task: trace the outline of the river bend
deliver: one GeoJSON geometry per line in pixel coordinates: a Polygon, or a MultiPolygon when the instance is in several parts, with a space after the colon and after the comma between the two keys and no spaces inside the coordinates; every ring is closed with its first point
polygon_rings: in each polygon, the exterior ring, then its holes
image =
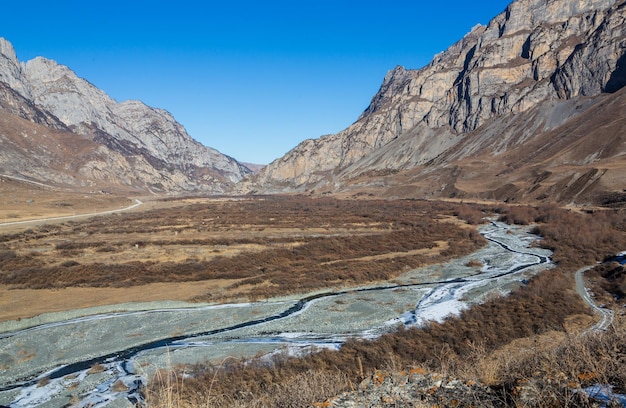
{"type": "Polygon", "coordinates": [[[206,305],[106,313],[64,319],[0,333],[0,366],[8,369],[0,371],[0,404],[15,407],[32,407],[44,404],[49,407],[76,406],[123,406],[141,401],[141,387],[156,369],[208,360],[219,361],[230,356],[270,355],[279,351],[297,355],[319,348],[338,348],[349,337],[374,338],[400,326],[420,325],[429,320],[441,320],[494,293],[504,294],[523,283],[531,275],[550,266],[550,251],[531,246],[538,239],[524,228],[493,222],[479,230],[489,242],[485,248],[463,258],[410,271],[389,284],[315,293],[298,299],[278,299],[246,304],[206,305]],[[484,265],[480,268],[467,266],[471,259],[484,265]]]}

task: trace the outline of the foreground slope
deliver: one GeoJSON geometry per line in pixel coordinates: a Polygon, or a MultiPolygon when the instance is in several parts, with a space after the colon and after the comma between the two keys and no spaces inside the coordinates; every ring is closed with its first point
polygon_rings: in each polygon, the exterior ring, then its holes
{"type": "MultiPolygon", "coordinates": [[[[93,184],[105,184],[133,189],[157,191],[204,190],[221,193],[250,172],[245,166],[213,149],[203,146],[188,135],[183,127],[167,111],[150,107],[138,101],[116,102],[104,92],[78,76],[67,67],[50,60],[39,57],[25,63],[19,62],[11,44],[0,37],[0,109],[15,118],[4,117],[5,122],[10,121],[12,130],[0,132],[4,146],[17,145],[15,134],[26,134],[42,147],[49,146],[41,134],[48,131],[29,132],[30,125],[25,124],[23,130],[15,131],[23,119],[56,131],[71,132],[74,136],[67,135],[65,139],[71,139],[82,145],[88,140],[92,142],[89,157],[73,155],[57,158],[62,161],[80,161],[84,164],[63,173],[46,175],[48,163],[55,160],[49,155],[50,147],[45,148],[48,152],[37,152],[17,149],[5,151],[0,170],[4,174],[38,177],[39,181],[49,182],[63,178],[72,185],[71,179],[87,178],[93,184]],[[27,162],[14,159],[28,155],[27,162]]],[[[58,148],[55,154],[62,153],[58,148]]]]}
{"type": "MultiPolygon", "coordinates": [[[[612,0],[551,1],[517,0],[486,26],[477,26],[461,40],[434,58],[430,64],[418,71],[397,67],[388,73],[369,107],[353,125],[338,134],[305,141],[263,170],[259,176],[240,185],[241,190],[271,192],[314,190],[320,192],[375,192],[385,195],[412,196],[499,196],[512,199],[527,196],[517,182],[522,175],[517,168],[532,168],[540,174],[557,172],[551,165],[591,166],[580,170],[584,173],[594,168],[606,167],[607,150],[601,153],[592,142],[576,148],[585,159],[576,159],[567,153],[570,145],[552,142],[559,126],[581,126],[581,118],[586,118],[591,128],[597,128],[598,115],[581,115],[595,106],[620,105],[619,97],[615,102],[608,101],[626,82],[624,63],[624,47],[626,43],[625,2],[612,0]],[[532,139],[536,148],[550,147],[551,162],[540,161],[537,155],[520,156],[522,146],[532,139]],[[466,179],[481,180],[479,184],[462,183],[466,179]],[[397,186],[414,186],[402,191],[397,186]],[[467,163],[481,164],[469,169],[467,163]]],[[[544,178],[545,187],[539,195],[558,190],[562,179],[544,178]]],[[[613,127],[595,136],[608,139],[617,137],[621,128],[616,122],[613,127]]],[[[561,201],[584,196],[579,190],[551,197],[561,201]]],[[[600,176],[597,181],[607,184],[604,189],[621,188],[600,176]]],[[[616,145],[611,154],[617,158],[621,152],[616,145]]],[[[577,141],[569,136],[569,144],[577,141]]],[[[612,112],[619,117],[619,109],[612,112]]]]}

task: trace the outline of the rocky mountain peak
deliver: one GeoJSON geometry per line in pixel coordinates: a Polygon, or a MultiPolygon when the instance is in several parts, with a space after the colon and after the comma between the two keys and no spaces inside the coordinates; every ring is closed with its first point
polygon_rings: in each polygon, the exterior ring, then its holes
{"type": "Polygon", "coordinates": [[[12,44],[4,38],[0,37],[0,54],[11,61],[16,65],[18,65],[18,61],[17,58],[16,53],[12,44]]]}
{"type": "Polygon", "coordinates": [[[557,24],[567,22],[573,16],[578,16],[594,11],[607,9],[614,5],[617,0],[579,0],[565,1],[561,0],[557,1],[535,0],[518,0],[513,2],[506,8],[505,12],[495,18],[490,25],[498,29],[498,37],[516,34],[521,31],[532,30],[544,24],[557,24]]]}
{"type": "MultiPolygon", "coordinates": [[[[387,174],[391,171],[405,171],[439,163],[452,152],[457,159],[478,151],[476,147],[460,152],[456,150],[462,141],[498,120],[528,114],[543,104],[551,104],[551,109],[560,106],[558,102],[580,97],[595,97],[603,93],[616,91],[626,84],[626,9],[624,0],[516,0],[485,26],[479,25],[421,69],[408,69],[399,66],[389,71],[369,106],[352,126],[339,133],[304,142],[286,155],[268,166],[254,179],[240,186],[243,191],[297,191],[312,190],[335,191],[352,183],[363,174],[387,174]]],[[[565,122],[569,116],[549,115],[551,127],[565,122]]],[[[510,148],[512,144],[498,140],[500,152],[510,148]]],[[[504,129],[490,129],[493,138],[508,131],[504,129]]],[[[568,109],[568,115],[576,114],[568,109]]]]}
{"type": "MultiPolygon", "coordinates": [[[[124,179],[123,184],[132,184],[133,188],[168,191],[193,190],[197,189],[220,193],[251,172],[245,166],[213,149],[202,145],[190,137],[183,126],[167,111],[150,107],[139,101],[127,101],[119,103],[85,79],[79,77],[68,67],[46,58],[38,57],[25,63],[18,62],[12,45],[6,39],[0,39],[0,81],[7,85],[0,88],[0,107],[29,121],[73,132],[122,155],[124,159],[117,157],[115,165],[88,164],[99,168],[97,173],[99,178],[124,179]],[[119,169],[129,166],[118,174],[105,174],[112,169],[119,169]],[[129,178],[124,172],[135,175],[129,178]]],[[[91,169],[87,173],[96,174],[91,169]]]]}
{"type": "Polygon", "coordinates": [[[23,65],[18,60],[13,45],[4,38],[0,37],[0,82],[3,82],[9,85],[10,87],[26,97],[30,96],[28,87],[23,83],[23,71],[22,73],[23,65]]]}
{"type": "Polygon", "coordinates": [[[25,74],[31,82],[52,82],[57,81],[65,77],[70,81],[76,81],[80,80],[76,74],[68,67],[57,62],[43,57],[35,57],[34,59],[27,61],[24,65],[24,72],[25,74]]]}

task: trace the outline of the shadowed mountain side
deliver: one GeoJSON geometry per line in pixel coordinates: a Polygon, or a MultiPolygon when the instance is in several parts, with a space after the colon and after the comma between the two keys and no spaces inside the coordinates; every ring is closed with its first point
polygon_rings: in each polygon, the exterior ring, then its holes
{"type": "Polygon", "coordinates": [[[128,157],[110,149],[103,145],[72,132],[55,129],[41,125],[0,110],[0,173],[60,188],[83,189],[87,191],[113,190],[123,192],[137,191],[156,184],[164,190],[176,190],[195,187],[183,173],[172,171],[166,175],[159,172],[140,155],[128,157]]]}

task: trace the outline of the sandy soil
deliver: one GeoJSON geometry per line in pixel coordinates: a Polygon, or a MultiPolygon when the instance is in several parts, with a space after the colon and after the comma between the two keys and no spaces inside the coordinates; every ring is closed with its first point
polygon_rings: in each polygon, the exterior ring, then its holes
{"type": "Polygon", "coordinates": [[[428,248],[420,249],[404,252],[398,252],[388,253],[380,255],[368,256],[358,258],[337,260],[338,261],[331,261],[322,263],[322,265],[330,265],[342,262],[365,261],[371,261],[387,259],[393,259],[399,257],[417,255],[425,255],[431,257],[437,256],[444,250],[449,249],[449,243],[446,241],[436,241],[436,246],[432,248],[428,248]]]}
{"type": "MultiPolygon", "coordinates": [[[[124,208],[134,204],[134,198],[98,192],[88,192],[90,193],[67,191],[52,190],[39,186],[22,183],[0,176],[0,230],[4,233],[19,231],[32,228],[33,224],[1,225],[6,223],[47,218],[73,216],[96,213],[124,208]]],[[[47,221],[44,223],[51,223],[55,221],[47,221]]]]}
{"type": "Polygon", "coordinates": [[[157,283],[126,288],[75,288],[34,290],[30,289],[12,289],[0,284],[0,321],[14,320],[36,316],[45,313],[131,302],[143,302],[173,300],[185,301],[217,291],[223,290],[225,286],[231,285],[234,281],[230,280],[215,280],[208,282],[157,283]]]}

